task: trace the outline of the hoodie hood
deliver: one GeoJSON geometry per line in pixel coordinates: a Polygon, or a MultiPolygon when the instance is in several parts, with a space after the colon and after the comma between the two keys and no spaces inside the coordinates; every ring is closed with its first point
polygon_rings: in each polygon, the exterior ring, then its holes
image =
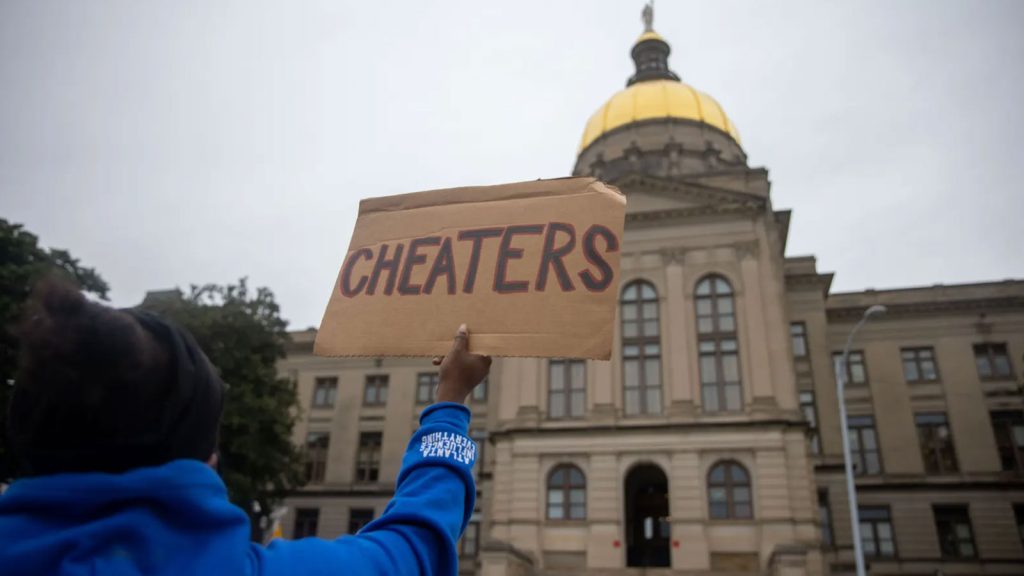
{"type": "Polygon", "coordinates": [[[247,514],[229,502],[223,482],[209,466],[196,460],[177,460],[160,466],[141,468],[118,474],[98,473],[57,474],[17,480],[0,498],[0,561],[4,574],[107,575],[220,573],[225,574],[252,574],[254,561],[247,514]]]}

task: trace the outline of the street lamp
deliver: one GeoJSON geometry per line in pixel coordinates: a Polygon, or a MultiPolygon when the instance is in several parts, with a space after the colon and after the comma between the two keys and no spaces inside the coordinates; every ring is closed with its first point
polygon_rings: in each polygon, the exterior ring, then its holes
{"type": "Polygon", "coordinates": [[[861,541],[859,515],[850,448],[844,390],[845,388],[849,353],[856,333],[867,321],[871,316],[886,313],[886,307],[882,305],[872,305],[864,313],[861,319],[850,332],[841,358],[841,362],[835,367],[841,430],[849,506],[857,576],[865,576],[866,572],[861,541]]]}

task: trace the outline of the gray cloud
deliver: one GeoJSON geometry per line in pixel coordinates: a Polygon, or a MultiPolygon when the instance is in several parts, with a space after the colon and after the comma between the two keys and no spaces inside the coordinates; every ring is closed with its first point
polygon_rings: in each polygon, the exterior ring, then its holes
{"type": "MultiPolygon", "coordinates": [[[[253,283],[272,287],[296,328],[317,324],[352,229],[358,198],[440,187],[562,176],[569,173],[586,118],[622,85],[632,68],[627,52],[640,31],[640,2],[539,3],[283,2],[23,2],[0,3],[0,215],[29,225],[48,245],[67,247],[111,281],[115,304],[136,304],[148,289],[249,277],[253,283]]],[[[1024,212],[1024,88],[1022,2],[664,2],[657,5],[655,27],[673,45],[672,65],[684,80],[716,97],[740,129],[751,163],[770,169],[775,207],[795,209],[788,253],[818,255],[821,269],[837,271],[836,290],[1024,277],[1019,231],[1024,212]]]]}

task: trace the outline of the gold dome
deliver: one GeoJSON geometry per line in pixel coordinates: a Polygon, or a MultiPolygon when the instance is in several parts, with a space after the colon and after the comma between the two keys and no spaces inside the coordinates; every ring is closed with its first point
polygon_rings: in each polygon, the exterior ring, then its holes
{"type": "Polygon", "coordinates": [[[593,114],[587,123],[579,149],[580,153],[602,135],[624,125],[645,120],[661,118],[691,120],[701,122],[722,130],[739,143],[740,139],[738,132],[721,107],[712,97],[677,80],[660,79],[638,82],[615,94],[593,114]]]}

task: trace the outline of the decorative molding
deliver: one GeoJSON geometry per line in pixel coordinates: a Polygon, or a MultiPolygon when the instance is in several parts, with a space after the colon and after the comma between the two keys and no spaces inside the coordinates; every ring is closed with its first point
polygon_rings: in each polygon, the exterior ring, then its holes
{"type": "MultiPolygon", "coordinates": [[[[913,315],[942,314],[955,313],[981,313],[994,310],[1013,310],[1024,311],[1024,296],[1009,296],[1004,297],[924,302],[897,304],[885,304],[887,308],[886,317],[913,315]]],[[[830,308],[826,302],[826,313],[828,321],[851,321],[860,319],[868,307],[876,302],[868,304],[852,306],[830,308]]]]}
{"type": "Polygon", "coordinates": [[[686,253],[690,251],[690,249],[679,247],[667,247],[657,251],[661,256],[664,264],[667,265],[671,263],[685,264],[686,253]]]}
{"type": "Polygon", "coordinates": [[[756,259],[759,258],[760,252],[760,243],[756,240],[754,241],[741,242],[733,245],[738,259],[743,260],[748,258],[752,258],[756,259]]]}

